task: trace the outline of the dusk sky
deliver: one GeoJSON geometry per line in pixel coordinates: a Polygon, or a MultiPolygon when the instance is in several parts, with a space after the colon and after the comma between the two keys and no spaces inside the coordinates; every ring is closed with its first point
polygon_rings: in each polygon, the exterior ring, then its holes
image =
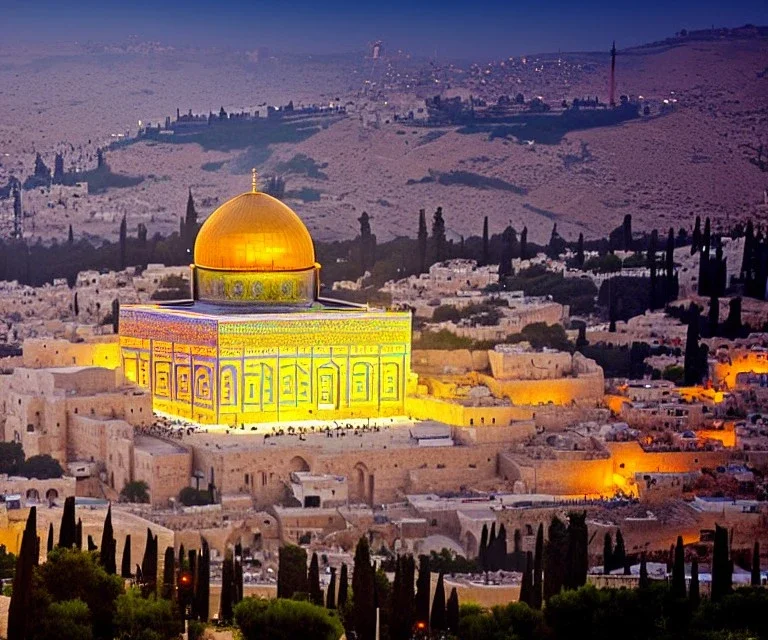
{"type": "Polygon", "coordinates": [[[119,2],[86,0],[79,2],[48,0],[0,0],[0,6],[4,24],[1,48],[15,41],[60,40],[124,41],[130,35],[176,45],[195,44],[254,48],[262,45],[279,52],[328,53],[359,50],[375,39],[382,39],[389,48],[401,48],[417,54],[451,58],[464,56],[482,58],[540,52],[605,49],[606,43],[615,38],[620,48],[661,39],[683,29],[768,23],[768,2],[764,0],[742,0],[735,2],[705,0],[650,1],[630,3],[621,0],[611,3],[596,0],[533,2],[502,0],[478,0],[474,2],[393,0],[371,3],[339,0],[278,2],[231,0],[217,1],[177,0],[119,2]]]}

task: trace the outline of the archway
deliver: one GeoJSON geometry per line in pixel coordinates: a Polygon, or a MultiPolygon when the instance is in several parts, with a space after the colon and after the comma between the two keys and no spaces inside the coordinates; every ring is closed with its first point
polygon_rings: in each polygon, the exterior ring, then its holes
{"type": "Polygon", "coordinates": [[[370,503],[370,493],[369,489],[372,481],[372,477],[366,465],[362,462],[358,462],[353,469],[352,486],[350,487],[352,499],[358,502],[370,503]]]}
{"type": "Polygon", "coordinates": [[[59,492],[54,488],[49,488],[46,492],[45,496],[47,501],[51,506],[59,497],[59,492]]]}
{"type": "Polygon", "coordinates": [[[39,502],[40,498],[39,493],[37,489],[31,488],[26,491],[26,500],[30,502],[39,502]]]}
{"type": "Polygon", "coordinates": [[[291,472],[306,472],[310,471],[310,467],[307,461],[303,457],[299,456],[294,456],[289,463],[289,468],[291,472]]]}

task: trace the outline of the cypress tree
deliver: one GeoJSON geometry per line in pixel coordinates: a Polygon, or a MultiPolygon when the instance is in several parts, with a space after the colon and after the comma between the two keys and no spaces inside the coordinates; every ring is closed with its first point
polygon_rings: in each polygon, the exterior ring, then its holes
{"type": "Polygon", "coordinates": [[[532,606],[532,569],[533,561],[531,552],[526,552],[526,562],[521,585],[519,600],[529,606],[532,606]]]}
{"type": "Polygon", "coordinates": [[[515,571],[522,571],[524,568],[524,557],[522,553],[522,537],[520,529],[515,529],[513,536],[513,565],[512,569],[515,571]]]}
{"type": "Polygon", "coordinates": [[[367,537],[362,535],[357,544],[355,553],[352,583],[353,603],[353,614],[354,628],[360,640],[372,640],[375,633],[375,620],[376,614],[373,601],[375,576],[370,557],[370,551],[367,537]]]}
{"type": "Polygon", "coordinates": [[[691,255],[694,255],[700,249],[701,243],[701,223],[700,216],[696,216],[695,223],[692,235],[691,255]]]}
{"type": "Polygon", "coordinates": [[[169,546],[165,549],[163,574],[163,578],[161,588],[161,597],[168,600],[174,600],[175,588],[174,582],[175,576],[175,553],[173,547],[169,546]]]}
{"type": "Polygon", "coordinates": [[[626,251],[631,251],[632,247],[632,218],[631,214],[627,214],[624,216],[622,228],[623,234],[623,249],[626,251]]]}
{"type": "Polygon", "coordinates": [[[153,535],[151,529],[147,528],[147,538],[141,568],[143,583],[143,592],[147,594],[155,592],[157,584],[158,560],[158,544],[157,537],[153,535]]]}
{"type": "Polygon", "coordinates": [[[487,547],[486,556],[487,570],[496,571],[495,560],[494,556],[493,551],[495,547],[496,535],[496,524],[494,521],[491,526],[487,547]]]}
{"type": "Polygon", "coordinates": [[[439,575],[433,599],[430,620],[430,627],[433,632],[438,632],[445,631],[447,627],[446,610],[446,601],[444,585],[444,578],[442,570],[439,575]]]}
{"type": "Polygon", "coordinates": [[[234,586],[234,561],[232,551],[227,549],[224,560],[222,570],[222,580],[219,619],[227,624],[233,620],[233,598],[235,589],[234,586]]]}
{"type": "Polygon", "coordinates": [[[667,293],[669,294],[671,290],[671,286],[674,276],[674,255],[675,241],[673,228],[670,226],[668,233],[665,255],[665,269],[667,281],[667,293]]]}
{"type": "Polygon", "coordinates": [[[543,601],[543,578],[542,574],[543,568],[544,542],[544,534],[543,523],[540,523],[537,532],[535,546],[533,569],[532,588],[533,588],[531,602],[533,608],[537,609],[541,609],[543,601]]]}
{"type": "Polygon", "coordinates": [[[116,572],[116,561],[115,557],[116,551],[116,543],[113,537],[113,530],[111,512],[111,503],[105,518],[102,535],[99,560],[101,565],[108,574],[114,575],[116,572]]]}
{"type": "Polygon", "coordinates": [[[308,593],[309,590],[307,578],[307,554],[305,550],[295,545],[285,545],[279,549],[279,556],[277,586],[277,590],[278,598],[292,598],[295,593],[308,593]]]}
{"type": "Polygon", "coordinates": [[[689,319],[687,328],[685,352],[684,355],[684,382],[686,386],[692,386],[700,383],[704,373],[701,369],[701,351],[699,345],[699,308],[692,302],[689,311],[689,319]]]}
{"type": "Polygon", "coordinates": [[[698,558],[694,557],[691,566],[691,578],[689,592],[689,600],[694,608],[698,606],[700,601],[699,576],[698,573],[698,558]]]}
{"type": "Polygon", "coordinates": [[[59,540],[58,547],[69,548],[75,546],[76,542],[75,507],[75,498],[71,496],[65,499],[62,516],[61,526],[59,532],[59,540]]]}
{"type": "Polygon", "coordinates": [[[446,611],[447,630],[454,635],[458,633],[460,614],[460,610],[458,594],[455,587],[452,589],[447,602],[446,611]]]}
{"type": "Polygon", "coordinates": [[[501,523],[495,542],[494,555],[494,562],[497,570],[502,570],[506,568],[507,544],[505,524],[501,523]]]}
{"type": "Polygon", "coordinates": [[[626,558],[626,550],[623,536],[620,529],[617,529],[616,536],[615,545],[612,556],[612,568],[622,568],[625,566],[626,558]]]}
{"type": "Polygon", "coordinates": [[[525,225],[521,233],[520,240],[520,257],[522,261],[528,259],[527,238],[528,232],[525,225]]]}
{"type": "Polygon", "coordinates": [[[370,224],[370,216],[364,211],[358,221],[360,224],[360,234],[359,245],[361,273],[363,274],[373,265],[375,260],[374,255],[374,249],[370,224]]]}
{"type": "MultiPolygon", "coordinates": [[[[239,541],[235,546],[234,557],[234,574],[235,596],[234,605],[243,600],[243,570],[242,565],[243,553],[242,546],[239,541]]],[[[320,594],[319,606],[322,606],[322,590],[320,594]]]]}
{"type": "Polygon", "coordinates": [[[566,577],[568,538],[566,526],[560,519],[554,516],[549,526],[544,558],[544,598],[547,602],[551,597],[560,593],[564,585],[566,577]]]}
{"type": "Polygon", "coordinates": [[[390,636],[392,640],[410,640],[413,626],[415,562],[412,556],[407,555],[397,557],[395,577],[392,594],[392,613],[390,625],[390,636]]]}
{"type": "Polygon", "coordinates": [[[190,187],[189,191],[184,222],[182,238],[184,242],[184,246],[187,256],[191,256],[194,246],[198,231],[197,214],[190,187]]]}
{"type": "Polygon", "coordinates": [[[207,622],[209,618],[210,580],[210,549],[207,541],[203,538],[197,569],[197,576],[195,596],[195,609],[199,620],[203,622],[207,622]]]}
{"type": "Polygon", "coordinates": [[[336,592],[336,568],[332,566],[331,571],[331,576],[326,596],[326,607],[330,610],[336,610],[335,590],[336,592]]]}
{"type": "Polygon", "coordinates": [[[483,224],[482,243],[481,266],[485,266],[489,264],[490,259],[489,242],[489,223],[488,216],[485,216],[483,224]]]}
{"type": "Polygon", "coordinates": [[[684,550],[682,537],[678,536],[675,549],[674,560],[672,575],[672,581],[671,590],[673,598],[682,599],[686,598],[686,584],[685,573],[684,550]]]}
{"type": "Polygon", "coordinates": [[[645,552],[641,552],[640,566],[639,589],[645,589],[650,586],[650,582],[647,569],[646,555],[645,552]]]}
{"type": "Polygon", "coordinates": [[[125,538],[124,547],[121,562],[121,577],[128,579],[132,578],[131,571],[131,535],[127,534],[125,538]]]}
{"type": "Polygon", "coordinates": [[[419,273],[424,273],[427,269],[427,248],[428,240],[426,218],[425,209],[420,209],[419,213],[418,232],[417,240],[418,244],[419,262],[419,273]]]}
{"type": "Polygon", "coordinates": [[[95,543],[90,533],[87,537],[87,548],[88,552],[90,552],[98,550],[98,546],[95,543]]]}
{"type": "Polygon", "coordinates": [[[713,553],[712,568],[711,599],[715,603],[731,592],[732,572],[732,564],[729,556],[728,539],[728,532],[726,528],[716,525],[713,553]]]}
{"type": "Polygon", "coordinates": [[[184,570],[187,566],[188,560],[184,546],[182,542],[179,548],[178,563],[178,567],[179,571],[184,570]]]}
{"type": "Polygon", "coordinates": [[[68,239],[67,241],[70,246],[74,243],[74,237],[72,224],[69,225],[68,235],[68,239]]]}
{"type": "Polygon", "coordinates": [[[124,270],[127,266],[126,262],[127,240],[127,224],[126,215],[124,214],[121,220],[119,231],[119,270],[124,270]]]}
{"type": "Polygon", "coordinates": [[[576,254],[576,263],[579,268],[583,267],[585,261],[584,248],[584,238],[583,233],[580,233],[578,238],[576,254]]]}
{"type": "Polygon", "coordinates": [[[484,523],[482,529],[479,549],[478,558],[481,569],[488,570],[487,561],[488,533],[488,529],[487,524],[484,523]]]}
{"type": "Polygon", "coordinates": [[[713,294],[710,298],[709,305],[708,322],[709,336],[713,337],[718,335],[719,325],[719,310],[720,302],[718,296],[713,294]]]}
{"type": "Polygon", "coordinates": [[[341,569],[337,602],[338,609],[343,610],[347,602],[348,596],[348,572],[347,565],[343,562],[341,569]]]}
{"type": "Polygon", "coordinates": [[[753,266],[755,239],[754,234],[754,227],[751,219],[749,219],[746,226],[744,248],[740,273],[741,277],[745,284],[745,288],[748,288],[753,276],[753,266]]]}
{"type": "MultiPolygon", "coordinates": [[[[197,590],[197,551],[193,549],[188,551],[189,572],[192,584],[190,589],[184,595],[183,599],[180,598],[180,611],[183,621],[188,612],[189,618],[195,620],[199,618],[197,608],[197,600],[196,596],[197,590]]],[[[233,607],[236,602],[237,591],[235,586],[236,580],[233,583],[233,607]]],[[[235,575],[236,573],[236,563],[235,565],[235,575]]],[[[178,573],[181,573],[181,568],[178,573]]]]}
{"type": "Polygon", "coordinates": [[[610,574],[613,566],[613,549],[612,538],[610,532],[606,532],[604,537],[603,554],[603,573],[606,575],[610,574]]]}
{"type": "Polygon", "coordinates": [[[761,586],[760,554],[759,542],[755,541],[753,549],[751,567],[751,586],[761,586]]]}
{"type": "Polygon", "coordinates": [[[75,531],[75,544],[77,549],[82,551],[83,543],[83,529],[82,522],[80,518],[78,518],[75,531]]]}
{"type": "Polygon", "coordinates": [[[432,231],[432,241],[434,249],[435,262],[441,262],[446,259],[446,241],[445,222],[443,216],[442,207],[438,206],[433,216],[432,231]]]}
{"type": "Polygon", "coordinates": [[[22,537],[19,554],[16,560],[16,567],[12,585],[12,593],[8,613],[8,619],[7,636],[8,640],[27,640],[32,620],[28,614],[32,596],[32,581],[34,568],[38,563],[38,545],[36,507],[32,506],[30,509],[22,537]]]}
{"type": "Polygon", "coordinates": [[[647,261],[650,271],[650,288],[649,305],[651,310],[655,310],[659,305],[659,295],[657,277],[656,260],[656,256],[658,240],[658,232],[654,228],[650,238],[647,256],[647,261]]]}
{"type": "Polygon", "coordinates": [[[314,604],[321,606],[323,605],[323,594],[320,585],[319,563],[317,554],[315,551],[312,555],[308,573],[308,584],[310,601],[314,604]]]}
{"type": "Polygon", "coordinates": [[[47,545],[46,550],[49,555],[53,549],[54,543],[54,531],[52,521],[49,525],[47,540],[47,545]]]}
{"type": "MultiPolygon", "coordinates": [[[[577,589],[585,584],[588,568],[588,532],[586,522],[586,512],[572,512],[568,514],[569,523],[567,531],[567,559],[566,588],[577,589]]],[[[614,556],[618,562],[617,554],[615,551],[614,556]]],[[[619,537],[617,531],[617,547],[619,537]]]]}
{"type": "Polygon", "coordinates": [[[428,624],[429,620],[431,574],[429,557],[422,554],[419,558],[419,566],[418,577],[416,583],[415,608],[416,621],[428,624]]]}

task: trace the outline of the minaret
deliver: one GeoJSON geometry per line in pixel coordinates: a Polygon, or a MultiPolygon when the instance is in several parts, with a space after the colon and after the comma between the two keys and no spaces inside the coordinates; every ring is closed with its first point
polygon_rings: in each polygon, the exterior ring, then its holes
{"type": "Polygon", "coordinates": [[[616,107],[615,96],[615,72],[616,52],[615,41],[613,41],[611,52],[611,66],[610,77],[609,100],[609,104],[611,108],[616,107]]]}

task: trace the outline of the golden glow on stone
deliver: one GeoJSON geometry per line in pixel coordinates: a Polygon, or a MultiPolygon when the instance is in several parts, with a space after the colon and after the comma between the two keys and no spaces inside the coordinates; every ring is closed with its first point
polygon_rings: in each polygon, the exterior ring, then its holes
{"type": "Polygon", "coordinates": [[[226,202],[213,212],[201,227],[195,244],[194,259],[195,265],[211,270],[265,272],[306,270],[316,267],[313,241],[306,227],[297,214],[286,205],[265,193],[256,191],[242,194],[226,202]]]}

